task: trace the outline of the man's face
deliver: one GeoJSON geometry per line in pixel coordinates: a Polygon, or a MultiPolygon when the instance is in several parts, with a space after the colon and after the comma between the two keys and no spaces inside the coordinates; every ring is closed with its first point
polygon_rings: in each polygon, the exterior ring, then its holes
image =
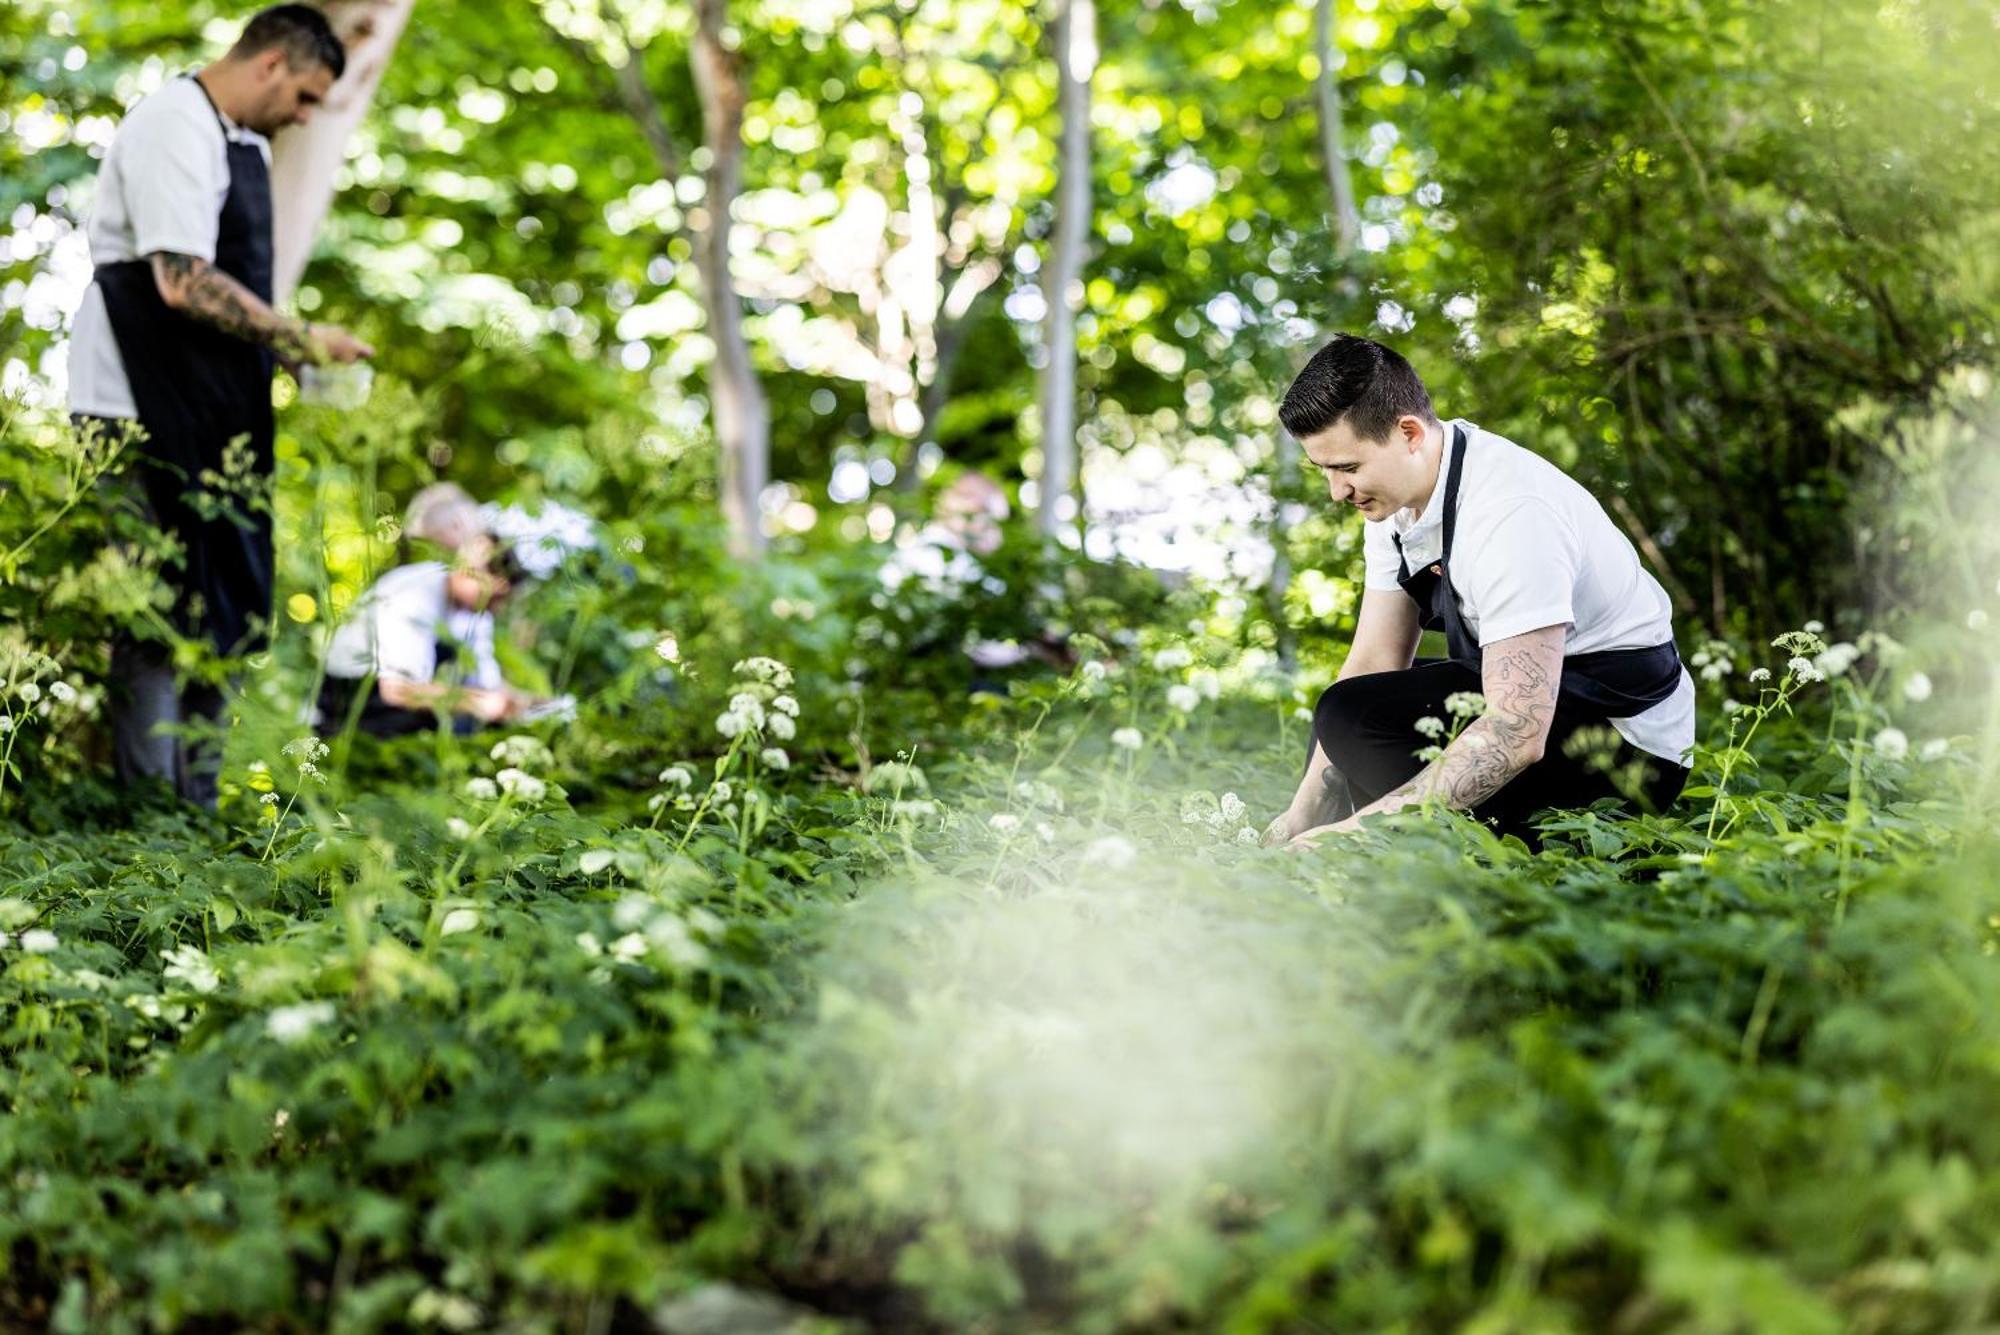
{"type": "Polygon", "coordinates": [[[273,49],[258,56],[255,68],[257,96],[253,108],[242,123],[258,133],[269,136],[288,126],[305,124],[326,96],[334,81],[331,70],[316,61],[302,69],[293,69],[282,49],[273,49]]]}
{"type": "Polygon", "coordinates": [[[1436,478],[1425,452],[1426,424],[1418,417],[1407,415],[1399,419],[1386,440],[1372,441],[1359,438],[1344,420],[1300,440],[1308,459],[1321,469],[1327,481],[1330,497],[1337,504],[1354,506],[1369,520],[1381,520],[1401,509],[1426,503],[1436,478]]]}

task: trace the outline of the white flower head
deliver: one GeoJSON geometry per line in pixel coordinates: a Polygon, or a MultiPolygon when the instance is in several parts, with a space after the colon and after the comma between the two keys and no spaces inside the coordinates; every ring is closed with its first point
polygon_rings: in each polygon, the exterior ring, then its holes
{"type": "Polygon", "coordinates": [[[1001,812],[994,815],[990,818],[988,824],[995,831],[1004,834],[1010,834],[1020,829],[1021,823],[1019,816],[1010,813],[1001,812]]]}
{"type": "Polygon", "coordinates": [[[1163,672],[1176,671],[1190,666],[1194,662],[1192,653],[1185,646],[1175,645],[1160,650],[1153,655],[1152,664],[1155,670],[1163,672]]]}
{"type": "Polygon", "coordinates": [[[1256,846],[1261,842],[1259,832],[1247,825],[1238,829],[1235,836],[1235,843],[1246,846],[1256,846]]]}
{"type": "Polygon", "coordinates": [[[686,765],[674,764],[662,769],[658,776],[658,782],[684,790],[689,789],[693,781],[692,772],[686,765]]]}
{"type": "Polygon", "coordinates": [[[715,719],[715,728],[722,737],[732,739],[744,730],[744,722],[740,715],[732,712],[726,712],[715,719]]]}
{"type": "Polygon", "coordinates": [[[1104,680],[1109,670],[1101,660],[1085,660],[1080,666],[1079,673],[1085,681],[1095,683],[1104,680]]]}
{"type": "Polygon", "coordinates": [[[280,799],[279,794],[275,792],[265,792],[260,795],[258,799],[261,805],[268,807],[274,807],[279,803],[280,799]]]}
{"type": "Polygon", "coordinates": [[[1201,694],[1195,686],[1184,684],[1176,684],[1167,689],[1167,701],[1172,708],[1189,714],[1201,704],[1201,694]]]}
{"type": "Polygon", "coordinates": [[[732,785],[726,780],[717,780],[711,785],[710,796],[712,802],[717,805],[726,804],[732,800],[734,791],[732,785]]]}
{"type": "Polygon", "coordinates": [[[34,928],[22,932],[19,937],[19,947],[30,954],[47,954],[55,951],[60,943],[54,931],[40,928],[34,928]]]}
{"type": "Polygon", "coordinates": [[[1824,633],[1825,628],[1822,622],[1816,619],[1806,621],[1801,628],[1808,634],[1819,635],[1824,633]]]}
{"type": "Polygon", "coordinates": [[[1910,675],[1903,684],[1903,693],[1906,699],[1913,703],[1920,703],[1928,700],[1933,692],[1933,684],[1928,675],[1922,672],[1917,672],[1910,675]]]}
{"type": "Polygon", "coordinates": [[[1132,752],[1139,750],[1144,745],[1144,738],[1139,729],[1131,727],[1123,727],[1114,731],[1111,736],[1111,742],[1115,747],[1132,752]]]}
{"type": "Polygon", "coordinates": [[[306,1038],[316,1029],[335,1019],[335,1008],[331,1002],[315,1001],[292,1004],[275,1008],[266,1016],[265,1031],[268,1037],[282,1044],[293,1044],[306,1038]]]}
{"type": "Polygon", "coordinates": [[[1770,679],[1771,673],[1768,668],[1759,667],[1751,671],[1748,675],[1748,681],[1753,684],[1761,683],[1770,679]]]}
{"type": "Polygon", "coordinates": [[[1115,834],[1100,837],[1088,845],[1083,852],[1083,859],[1087,864],[1109,870],[1122,870],[1130,867],[1137,860],[1138,852],[1134,845],[1126,839],[1115,834]]]}
{"type": "Polygon", "coordinates": [[[1478,717],[1486,712],[1488,706],[1485,696],[1478,692],[1456,692],[1447,696],[1445,703],[1446,710],[1452,717],[1469,719],[1478,717]]]}
{"type": "Polygon", "coordinates": [[[611,943],[610,952],[615,958],[623,962],[634,962],[644,957],[650,951],[650,943],[643,933],[634,931],[626,933],[611,943]]]}
{"type": "Polygon", "coordinates": [[[10,715],[0,714],[0,736],[4,736],[11,732],[15,726],[14,720],[10,715]]]}
{"type": "Polygon", "coordinates": [[[654,647],[656,655],[665,662],[670,664],[680,662],[680,653],[677,638],[673,633],[666,633],[658,640],[654,647]]]}
{"type": "Polygon", "coordinates": [[[524,770],[547,766],[553,762],[553,757],[547,746],[535,737],[516,734],[494,745],[490,751],[490,758],[505,765],[524,770]]]}
{"type": "Polygon", "coordinates": [[[795,736],[796,726],[792,717],[782,713],[772,712],[765,721],[765,730],[774,738],[781,741],[789,741],[795,736]]]}
{"type": "Polygon", "coordinates": [[[791,669],[783,663],[769,657],[757,656],[738,662],[734,669],[737,675],[767,684],[778,691],[786,690],[792,685],[793,677],[791,669]]]}
{"type": "Polygon", "coordinates": [[[1844,641],[1833,644],[1814,657],[1812,666],[1825,678],[1836,678],[1845,674],[1860,656],[1860,650],[1854,643],[1844,641]]]}
{"type": "Polygon", "coordinates": [[[1889,759],[1900,760],[1907,756],[1909,749],[1908,737],[1900,730],[1893,727],[1888,727],[1878,731],[1873,740],[1874,749],[1889,759]]]}
{"type": "Polygon", "coordinates": [[[167,962],[162,971],[164,977],[178,980],[195,992],[206,994],[214,993],[220,985],[220,976],[207,957],[199,948],[183,945],[161,953],[167,962]]]}
{"type": "Polygon", "coordinates": [[[459,817],[449,817],[445,823],[447,834],[454,840],[461,842],[471,839],[473,828],[470,823],[459,817]]]}
{"type": "Polygon", "coordinates": [[[76,690],[66,682],[58,680],[52,683],[49,689],[50,696],[58,704],[67,705],[75,702],[77,695],[76,690]]]}
{"type": "Polygon", "coordinates": [[[786,771],[791,767],[788,755],[782,748],[774,747],[769,747],[762,750],[760,760],[766,767],[775,771],[786,771]]]}
{"type": "Polygon", "coordinates": [[[1950,752],[1951,746],[1950,740],[1946,738],[1932,738],[1924,742],[1919,749],[1919,755],[1922,760],[1929,761],[1934,761],[1942,758],[1950,752]]]}
{"type": "Polygon", "coordinates": [[[21,681],[16,688],[16,693],[23,702],[32,705],[41,699],[42,695],[41,687],[35,681],[21,681]]]}
{"type": "Polygon", "coordinates": [[[909,819],[917,819],[936,815],[938,810],[936,803],[927,799],[900,799],[892,801],[890,810],[893,816],[909,819]]]}
{"type": "Polygon", "coordinates": [[[499,789],[504,793],[526,803],[540,802],[546,795],[548,786],[541,780],[520,769],[511,767],[500,770],[495,777],[499,789]]]}
{"type": "Polygon", "coordinates": [[[444,917],[440,926],[440,936],[450,936],[476,930],[480,924],[480,916],[475,909],[461,907],[450,911],[444,917]]]}
{"type": "Polygon", "coordinates": [[[475,800],[488,801],[496,800],[499,795],[499,789],[493,780],[485,777],[474,777],[467,780],[464,786],[465,795],[475,800]]]}
{"type": "Polygon", "coordinates": [[[1795,656],[1788,660],[1788,670],[1792,676],[1802,683],[1813,683],[1823,679],[1819,670],[1810,659],[1800,656],[1795,656]]]}
{"type": "Polygon", "coordinates": [[[769,703],[772,711],[794,718],[799,715],[800,707],[794,696],[787,694],[780,694],[769,703]]]}
{"type": "Polygon", "coordinates": [[[1418,719],[1414,725],[1415,730],[1423,736],[1433,739],[1441,738],[1447,729],[1443,720],[1435,716],[1426,716],[1418,719]]]}
{"type": "Polygon", "coordinates": [[[1223,821],[1237,823],[1247,819],[1248,807],[1235,792],[1225,792],[1220,799],[1219,809],[1223,821]]]}

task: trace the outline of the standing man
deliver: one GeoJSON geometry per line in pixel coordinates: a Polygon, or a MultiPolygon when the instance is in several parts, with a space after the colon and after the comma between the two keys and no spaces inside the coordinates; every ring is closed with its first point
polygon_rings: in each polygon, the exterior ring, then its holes
{"type": "MultiPolygon", "coordinates": [[[[151,518],[183,547],[176,611],[182,633],[207,639],[223,656],[253,652],[263,646],[272,598],[273,550],[268,488],[272,473],[271,375],[274,363],[347,363],[372,354],[372,349],[339,327],[307,324],[272,309],[273,238],[268,135],[306,120],[345,68],[345,52],[321,12],[287,3],[257,13],[224,58],[162,87],[129,112],[106,154],[88,232],[97,271],[73,326],[70,407],[76,417],[142,428],[140,479],[151,518]]],[[[113,647],[114,739],[120,776],[168,778],[187,799],[212,806],[218,757],[210,750],[195,758],[165,729],[192,720],[212,721],[221,714],[221,690],[209,684],[179,685],[163,647],[126,640],[113,647]]]]}
{"type": "Polygon", "coordinates": [[[1285,395],[1279,417],[1326,478],[1332,500],[1364,515],[1365,588],[1353,644],[1337,680],[1318,700],[1308,769],[1290,808],[1271,824],[1266,841],[1306,848],[1326,832],[1353,829],[1360,818],[1435,798],[1537,844],[1529,819],[1544,808],[1585,806],[1602,797],[1624,797],[1661,810],[1679,796],[1694,735],[1694,689],[1673,642],[1670,601],[1592,495],[1549,461],[1463,419],[1441,422],[1419,377],[1403,356],[1371,340],[1343,334],[1313,356],[1285,395]],[[1483,693],[1486,708],[1427,763],[1417,756],[1449,727],[1451,696],[1483,693]],[[1449,649],[1444,661],[1413,661],[1424,629],[1442,630],[1449,649]]]}

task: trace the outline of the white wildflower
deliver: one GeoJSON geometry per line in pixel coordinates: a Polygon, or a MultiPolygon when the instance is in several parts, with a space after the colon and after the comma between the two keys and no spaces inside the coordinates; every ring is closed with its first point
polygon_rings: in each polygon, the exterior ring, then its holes
{"type": "Polygon", "coordinates": [[[1748,675],[1748,681],[1753,684],[1761,683],[1770,679],[1771,673],[1769,669],[1760,667],[1751,671],[1748,675]]]}
{"type": "Polygon", "coordinates": [[[1823,623],[1818,620],[1808,620],[1803,624],[1802,628],[1806,633],[1816,635],[1823,634],[1825,628],[1823,623]]]}
{"type": "Polygon", "coordinates": [[[168,962],[162,971],[164,977],[180,981],[193,991],[204,994],[214,993],[220,985],[220,976],[204,953],[199,948],[183,945],[162,953],[162,958],[168,962]]]}
{"type": "Polygon", "coordinates": [[[1114,747],[1135,752],[1143,746],[1144,740],[1142,733],[1136,727],[1123,727],[1114,731],[1110,738],[1114,747]]]}
{"type": "Polygon", "coordinates": [[[770,747],[762,750],[760,757],[761,762],[768,768],[777,771],[787,771],[790,767],[789,755],[782,748],[770,747]]]}
{"type": "Polygon", "coordinates": [[[767,719],[765,726],[767,732],[775,739],[788,742],[795,736],[796,726],[792,717],[782,713],[773,712],[767,719]]]}
{"type": "Polygon", "coordinates": [[[472,838],[473,828],[469,822],[459,817],[449,817],[445,823],[445,828],[449,837],[456,841],[463,842],[472,838]]]}
{"type": "Polygon", "coordinates": [[[1106,835],[1095,840],[1083,850],[1083,859],[1087,864],[1110,870],[1122,870],[1130,867],[1138,858],[1137,850],[1131,842],[1119,835],[1106,835]]]}
{"type": "Polygon", "coordinates": [[[1721,707],[1725,715],[1733,715],[1741,711],[1744,707],[1742,703],[1732,698],[1726,698],[1722,703],[1721,707]]]}
{"type": "Polygon", "coordinates": [[[674,634],[669,633],[662,636],[654,646],[655,654],[666,663],[677,663],[680,658],[680,653],[677,638],[674,634]]]}
{"type": "Polygon", "coordinates": [[[1488,708],[1486,698],[1480,692],[1456,692],[1447,696],[1445,703],[1446,711],[1453,717],[1470,719],[1484,714],[1488,708]]]}
{"type": "Polygon", "coordinates": [[[14,720],[10,715],[0,714],[0,736],[4,736],[12,732],[15,726],[14,720]]]}
{"type": "Polygon", "coordinates": [[[769,703],[772,711],[794,718],[799,715],[800,707],[795,697],[788,694],[780,694],[769,703]]]}
{"type": "Polygon", "coordinates": [[[1900,730],[1893,727],[1887,727],[1876,733],[1873,743],[1876,750],[1892,760],[1901,760],[1907,756],[1909,749],[1908,737],[1900,730]]]}
{"type": "Polygon", "coordinates": [[[1182,712],[1191,712],[1199,706],[1201,699],[1199,691],[1193,685],[1178,684],[1168,687],[1167,700],[1170,706],[1182,712]]]}
{"type": "Polygon", "coordinates": [[[898,817],[913,819],[935,815],[938,809],[935,803],[926,799],[894,800],[891,805],[891,815],[898,817]]]}
{"type": "Polygon", "coordinates": [[[1801,656],[1795,656],[1788,660],[1788,670],[1792,676],[1802,683],[1813,683],[1823,679],[1818,669],[1811,660],[1801,656]]]}
{"type": "Polygon", "coordinates": [[[1204,699],[1214,701],[1220,696],[1220,678],[1213,670],[1203,669],[1190,674],[1189,684],[1195,688],[1204,699]]]}
{"type": "Polygon", "coordinates": [[[1235,836],[1235,842],[1247,846],[1256,846],[1261,842],[1259,832],[1247,825],[1238,829],[1235,836]]]}
{"type": "Polygon", "coordinates": [[[646,936],[639,932],[629,932],[611,943],[610,952],[617,959],[623,962],[632,962],[644,957],[648,953],[650,946],[646,936]]]}
{"type": "Polygon", "coordinates": [[[1004,812],[993,815],[988,822],[989,826],[997,832],[1004,834],[1010,834],[1018,830],[1021,824],[1020,818],[1016,815],[1004,812]]]}
{"type": "Polygon", "coordinates": [[[279,794],[275,792],[265,792],[260,795],[259,800],[260,804],[267,807],[274,807],[279,804],[280,799],[279,794]]]}
{"type": "Polygon", "coordinates": [[[586,931],[578,934],[575,938],[575,943],[583,953],[591,957],[597,957],[603,954],[604,948],[597,936],[593,932],[586,931]]]}
{"type": "Polygon", "coordinates": [[[1232,823],[1240,822],[1247,818],[1248,812],[1246,804],[1234,792],[1225,792],[1220,799],[1219,809],[1223,820],[1232,823]]]}
{"type": "Polygon", "coordinates": [[[739,675],[766,683],[778,690],[785,690],[791,686],[793,678],[792,670],[781,662],[767,657],[756,656],[737,663],[734,670],[739,675]]]}
{"type": "Polygon", "coordinates": [[[713,803],[718,805],[727,803],[732,800],[734,791],[732,786],[727,780],[718,780],[712,784],[710,791],[710,798],[713,803]]]}
{"type": "Polygon", "coordinates": [[[548,748],[535,737],[523,735],[513,735],[494,745],[489,753],[492,760],[511,767],[526,770],[552,763],[553,758],[548,748]]]}
{"type": "Polygon", "coordinates": [[[49,689],[49,694],[56,703],[64,705],[74,703],[77,698],[77,691],[66,682],[58,680],[52,683],[49,689]]]}
{"type": "Polygon", "coordinates": [[[510,796],[527,803],[539,802],[546,796],[547,786],[542,780],[517,768],[507,768],[499,771],[495,778],[500,790],[510,796]]]}
{"type": "Polygon", "coordinates": [[[480,916],[475,909],[461,907],[450,911],[444,917],[440,926],[440,936],[450,936],[476,930],[480,924],[480,916]]]}
{"type": "Polygon", "coordinates": [[[1105,664],[1099,660],[1086,660],[1080,666],[1079,671],[1084,680],[1092,683],[1101,682],[1107,676],[1108,670],[1105,664]]]}
{"type": "Polygon", "coordinates": [[[32,705],[41,699],[42,691],[39,685],[33,681],[23,681],[16,686],[16,693],[23,702],[32,705]]]}
{"type": "Polygon", "coordinates": [[[716,718],[714,726],[721,736],[732,739],[744,730],[744,720],[737,713],[726,712],[716,718]]]}
{"type": "Polygon", "coordinates": [[[1929,699],[1933,692],[1933,685],[1928,675],[1922,672],[1915,672],[1903,683],[1903,694],[1908,701],[1919,704],[1929,699]]]}
{"type": "Polygon", "coordinates": [[[335,1017],[335,1008],[330,1001],[302,1002],[275,1008],[266,1016],[265,1030],[268,1037],[280,1043],[289,1044],[298,1042],[309,1036],[315,1029],[332,1021],[335,1017]]]}
{"type": "Polygon", "coordinates": [[[1175,645],[1160,650],[1153,655],[1152,664],[1155,670],[1163,672],[1176,671],[1190,666],[1194,662],[1192,653],[1184,646],[1175,645]]]}
{"type": "Polygon", "coordinates": [[[324,760],[330,753],[330,746],[314,735],[306,735],[284,744],[282,751],[284,755],[297,757],[306,762],[324,760]]]}
{"type": "Polygon", "coordinates": [[[1423,736],[1434,739],[1442,738],[1446,730],[1446,725],[1442,719],[1434,716],[1427,716],[1417,719],[1414,725],[1416,731],[1423,736]]]}
{"type": "Polygon", "coordinates": [[[19,947],[30,954],[46,954],[54,952],[58,948],[59,942],[55,933],[46,929],[35,928],[22,932],[19,937],[19,947]]]}
{"type": "Polygon", "coordinates": [[[1824,678],[1836,678],[1848,671],[1861,654],[1856,645],[1850,642],[1837,642],[1814,657],[1813,666],[1824,678]]]}
{"type": "Polygon", "coordinates": [[[663,769],[658,776],[658,782],[684,790],[691,787],[694,775],[686,765],[674,764],[663,769]]]}
{"type": "Polygon", "coordinates": [[[1927,761],[1934,761],[1940,759],[1949,753],[1951,746],[1950,740],[1946,738],[1932,738],[1924,742],[1919,751],[1920,759],[1927,761]]]}

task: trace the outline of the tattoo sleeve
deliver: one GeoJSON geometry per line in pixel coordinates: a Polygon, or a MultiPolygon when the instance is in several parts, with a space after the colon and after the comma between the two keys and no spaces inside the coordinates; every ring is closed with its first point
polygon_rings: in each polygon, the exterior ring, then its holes
{"type": "Polygon", "coordinates": [[[280,356],[295,361],[307,352],[306,326],[300,321],[282,315],[231,276],[204,259],[163,250],[150,256],[155,279],[164,300],[194,319],[242,340],[270,348],[280,356]]]}
{"type": "Polygon", "coordinates": [[[1436,759],[1407,784],[1386,796],[1378,806],[1387,811],[1436,796],[1454,808],[1469,809],[1489,799],[1542,754],[1553,720],[1560,681],[1566,627],[1552,626],[1497,642],[1484,651],[1481,672],[1487,711],[1469,724],[1436,759]]]}

